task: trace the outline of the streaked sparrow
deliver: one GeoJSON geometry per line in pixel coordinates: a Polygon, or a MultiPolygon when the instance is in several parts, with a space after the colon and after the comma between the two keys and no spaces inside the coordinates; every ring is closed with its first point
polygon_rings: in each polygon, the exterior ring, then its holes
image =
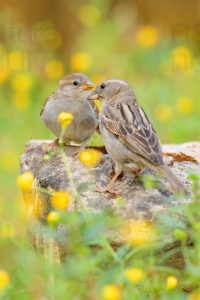
{"type": "Polygon", "coordinates": [[[106,188],[100,188],[99,192],[107,192],[116,193],[113,188],[114,183],[123,170],[136,171],[146,166],[147,166],[163,174],[167,179],[171,185],[172,189],[176,192],[182,192],[185,190],[182,184],[170,169],[164,162],[160,141],[152,125],[144,111],[137,102],[135,94],[132,88],[125,81],[117,79],[110,79],[102,82],[92,93],[89,98],[91,100],[98,99],[102,100],[102,109],[99,116],[99,126],[101,134],[104,140],[107,151],[115,163],[115,175],[109,183],[106,188]]]}

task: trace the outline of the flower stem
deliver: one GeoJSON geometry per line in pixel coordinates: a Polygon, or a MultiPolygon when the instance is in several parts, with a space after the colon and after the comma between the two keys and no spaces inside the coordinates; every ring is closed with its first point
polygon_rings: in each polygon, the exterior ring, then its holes
{"type": "Polygon", "coordinates": [[[80,204],[83,209],[84,206],[80,198],[80,196],[76,188],[75,183],[71,169],[69,161],[67,156],[64,151],[64,145],[60,145],[60,151],[61,157],[63,161],[65,167],[66,173],[68,177],[70,186],[71,188],[75,203],[75,207],[77,208],[76,204],[77,204],[78,200],[80,204]]]}

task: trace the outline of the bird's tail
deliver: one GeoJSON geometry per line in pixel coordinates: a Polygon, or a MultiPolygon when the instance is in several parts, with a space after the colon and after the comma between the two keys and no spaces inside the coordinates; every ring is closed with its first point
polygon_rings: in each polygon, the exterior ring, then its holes
{"type": "Polygon", "coordinates": [[[163,165],[159,167],[160,171],[169,182],[172,188],[175,193],[182,193],[187,194],[187,191],[183,184],[181,183],[177,177],[171,170],[167,165],[163,165]]]}

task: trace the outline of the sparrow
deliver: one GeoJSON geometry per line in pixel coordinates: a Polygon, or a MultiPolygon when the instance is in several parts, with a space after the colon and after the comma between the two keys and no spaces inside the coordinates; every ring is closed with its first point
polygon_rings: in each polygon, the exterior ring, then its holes
{"type": "Polygon", "coordinates": [[[66,76],[62,79],[59,82],[58,88],[56,90],[52,95],[48,97],[44,104],[40,115],[43,121],[48,128],[54,133],[57,138],[59,138],[61,131],[61,127],[58,121],[58,115],[62,112],[70,112],[74,118],[71,124],[66,127],[63,137],[63,144],[69,144],[74,141],[77,144],[84,144],[91,136],[98,125],[97,116],[91,102],[87,99],[90,93],[90,91],[94,86],[89,80],[85,74],[79,73],[74,73],[66,76]]]}
{"type": "Polygon", "coordinates": [[[169,182],[173,190],[177,193],[185,191],[183,184],[178,179],[176,176],[164,162],[163,159],[161,144],[152,124],[141,106],[138,104],[135,93],[130,85],[125,81],[118,79],[108,79],[99,84],[91,94],[89,100],[98,99],[102,101],[102,108],[99,115],[99,128],[105,144],[106,150],[114,162],[115,166],[114,168],[115,174],[109,183],[105,188],[98,188],[98,192],[108,192],[118,194],[114,189],[113,186],[116,180],[122,171],[133,171],[137,172],[146,166],[163,174],[169,182]]]}

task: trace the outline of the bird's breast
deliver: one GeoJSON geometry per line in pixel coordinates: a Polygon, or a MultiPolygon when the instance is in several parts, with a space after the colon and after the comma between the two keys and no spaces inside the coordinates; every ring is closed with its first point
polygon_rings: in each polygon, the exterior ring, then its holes
{"type": "Polygon", "coordinates": [[[66,129],[64,137],[64,141],[68,141],[71,140],[81,144],[85,139],[89,138],[97,126],[97,119],[96,115],[89,102],[85,101],[81,101],[70,99],[62,98],[57,99],[52,99],[47,102],[43,111],[42,118],[47,127],[59,138],[60,132],[60,126],[58,122],[58,117],[59,113],[64,112],[70,112],[74,117],[73,121],[66,129]]]}

